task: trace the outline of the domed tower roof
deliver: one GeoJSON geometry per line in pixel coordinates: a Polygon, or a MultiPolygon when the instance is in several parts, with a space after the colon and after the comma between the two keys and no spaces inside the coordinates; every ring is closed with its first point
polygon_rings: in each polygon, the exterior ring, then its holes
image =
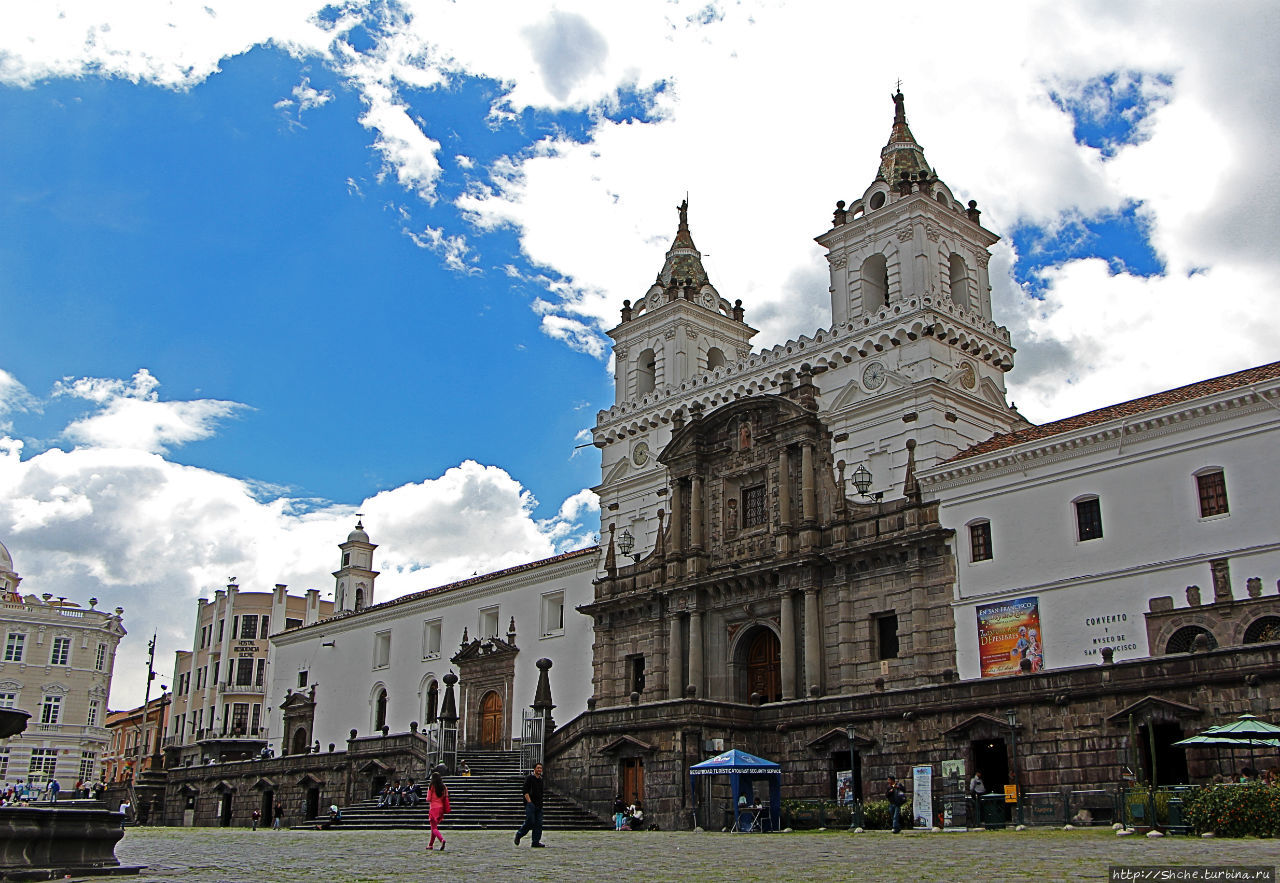
{"type": "Polygon", "coordinates": [[[673,280],[682,285],[689,284],[697,288],[709,283],[709,278],[701,260],[701,256],[692,239],[687,217],[688,203],[687,198],[678,206],[679,222],[675,238],[665,257],[664,265],[658,276],[659,283],[664,287],[670,286],[673,280]]]}
{"type": "Polygon", "coordinates": [[[11,555],[3,543],[0,543],[0,572],[8,572],[13,570],[13,563],[11,555]]]}
{"type": "Polygon", "coordinates": [[[923,149],[915,139],[907,123],[905,112],[905,100],[903,94],[899,89],[892,97],[895,107],[894,119],[889,140],[881,150],[881,161],[877,177],[891,184],[896,184],[904,177],[917,177],[921,173],[931,174],[931,170],[925,158],[923,149]]]}
{"type": "Polygon", "coordinates": [[[354,530],[350,532],[347,538],[347,542],[357,542],[368,543],[370,542],[368,534],[364,531],[362,522],[358,521],[354,530]]]}

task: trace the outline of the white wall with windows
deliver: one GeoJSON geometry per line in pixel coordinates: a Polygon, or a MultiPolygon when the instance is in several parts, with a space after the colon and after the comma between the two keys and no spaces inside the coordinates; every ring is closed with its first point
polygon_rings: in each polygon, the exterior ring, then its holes
{"type": "Polygon", "coordinates": [[[939,500],[941,523],[956,531],[953,543],[957,572],[954,606],[959,676],[980,677],[983,673],[979,613],[997,604],[1036,598],[1044,669],[1098,663],[1100,648],[1110,646],[1119,660],[1163,653],[1165,648],[1148,648],[1144,615],[1153,596],[1172,596],[1184,606],[1187,586],[1199,585],[1204,604],[1214,599],[1210,560],[1228,559],[1234,598],[1246,598],[1246,579],[1261,576],[1265,594],[1275,594],[1280,571],[1280,472],[1275,463],[1280,446],[1280,365],[1265,382],[1213,383],[1217,391],[1202,391],[1188,398],[1175,389],[1119,416],[1108,409],[1059,422],[1065,428],[1053,433],[1054,424],[1014,433],[979,452],[919,473],[924,497],[939,500]]]}
{"type": "MultiPolygon", "coordinates": [[[[492,636],[505,641],[514,617],[518,649],[513,690],[512,737],[520,738],[521,708],[532,704],[538,676],[536,661],[543,656],[554,661],[550,673],[556,720],[563,723],[585,710],[591,692],[593,621],[573,608],[593,600],[592,582],[600,562],[598,549],[592,548],[419,593],[272,636],[269,695],[271,744],[280,753],[283,720],[279,709],[288,691],[303,692],[316,685],[315,727],[309,741],[344,748],[351,728],[367,737],[383,719],[391,734],[408,731],[411,721],[425,726],[444,699],[444,674],[459,671],[449,661],[458,651],[465,631],[469,639],[492,636]]],[[[459,683],[459,712],[464,714],[459,683]]]]}

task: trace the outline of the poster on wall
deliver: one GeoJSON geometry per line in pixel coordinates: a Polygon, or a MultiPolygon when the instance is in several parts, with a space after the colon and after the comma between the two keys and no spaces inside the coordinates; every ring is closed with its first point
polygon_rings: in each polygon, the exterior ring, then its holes
{"type": "Polygon", "coordinates": [[[1022,659],[1029,659],[1032,672],[1043,669],[1043,638],[1037,596],[978,606],[976,610],[981,673],[981,678],[1021,673],[1022,659]]]}
{"type": "Polygon", "coordinates": [[[933,826],[932,811],[932,783],[933,769],[931,765],[913,766],[913,805],[912,812],[915,828],[929,828],[933,826]]]}
{"type": "Polygon", "coordinates": [[[836,799],[840,805],[851,805],[856,801],[856,796],[853,785],[853,774],[852,770],[845,770],[836,773],[837,790],[836,799]]]}

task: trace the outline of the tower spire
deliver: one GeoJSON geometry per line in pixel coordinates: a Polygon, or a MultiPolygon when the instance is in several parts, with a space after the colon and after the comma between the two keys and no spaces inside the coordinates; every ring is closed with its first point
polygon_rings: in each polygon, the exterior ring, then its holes
{"type": "Polygon", "coordinates": [[[905,110],[905,97],[899,88],[891,97],[895,107],[893,123],[889,140],[881,150],[881,161],[878,177],[895,186],[905,177],[918,178],[922,173],[926,176],[932,176],[932,172],[924,155],[923,149],[916,140],[908,125],[905,110]]]}
{"type": "Polygon", "coordinates": [[[675,237],[670,248],[666,254],[663,267],[658,276],[658,282],[665,288],[672,286],[690,286],[696,290],[710,281],[701,260],[701,255],[694,244],[688,222],[688,201],[687,197],[677,206],[678,216],[678,225],[675,237]]]}

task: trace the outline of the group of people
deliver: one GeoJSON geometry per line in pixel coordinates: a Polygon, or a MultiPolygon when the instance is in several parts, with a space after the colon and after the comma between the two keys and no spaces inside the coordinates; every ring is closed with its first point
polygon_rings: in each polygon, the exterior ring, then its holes
{"type": "MultiPolygon", "coordinates": [[[[284,815],[284,805],[278,799],[270,809],[271,826],[273,830],[281,830],[284,815]]],[[[251,814],[251,829],[256,830],[263,821],[261,811],[256,808],[251,814]]]]}
{"type": "Polygon", "coordinates": [[[378,807],[415,807],[421,799],[415,779],[410,778],[405,783],[398,779],[393,784],[389,782],[385,786],[379,796],[378,807]]]}
{"type": "Polygon", "coordinates": [[[620,792],[615,799],[613,807],[615,826],[615,830],[639,830],[644,826],[645,822],[643,807],[637,795],[633,794],[633,799],[631,805],[625,802],[620,792]]]}
{"type": "Polygon", "coordinates": [[[28,778],[28,781],[6,784],[0,792],[0,806],[44,802],[56,802],[62,797],[69,797],[73,799],[101,799],[106,791],[106,783],[102,781],[89,783],[79,779],[69,792],[65,792],[56,778],[40,784],[28,778]]]}

